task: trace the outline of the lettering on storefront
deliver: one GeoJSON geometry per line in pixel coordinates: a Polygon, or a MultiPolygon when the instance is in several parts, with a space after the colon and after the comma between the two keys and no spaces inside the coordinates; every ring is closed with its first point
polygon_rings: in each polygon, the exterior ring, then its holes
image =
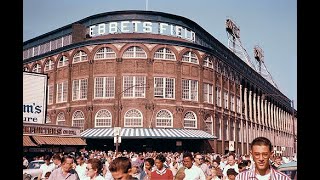
{"type": "Polygon", "coordinates": [[[71,136],[79,136],[80,134],[80,130],[76,129],[67,128],[63,127],[55,127],[37,126],[32,126],[24,125],[23,129],[23,133],[26,134],[33,134],[50,135],[54,135],[71,136]]]}

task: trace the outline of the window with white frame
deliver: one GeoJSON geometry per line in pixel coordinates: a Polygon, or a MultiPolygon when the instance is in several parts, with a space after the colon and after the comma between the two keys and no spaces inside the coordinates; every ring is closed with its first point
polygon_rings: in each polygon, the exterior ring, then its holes
{"type": "Polygon", "coordinates": [[[53,92],[54,94],[53,90],[54,86],[52,85],[48,85],[48,91],[47,102],[48,104],[52,104],[53,102],[53,92]]]}
{"type": "Polygon", "coordinates": [[[73,57],[73,63],[76,63],[88,60],[87,54],[83,51],[81,50],[76,53],[75,54],[73,57]]]}
{"type": "Polygon", "coordinates": [[[137,46],[134,46],[129,48],[124,52],[122,57],[125,58],[147,58],[147,54],[146,53],[142,48],[137,46]]]}
{"type": "Polygon", "coordinates": [[[223,123],[224,127],[223,125],[224,131],[223,133],[225,140],[230,140],[229,137],[229,133],[230,131],[229,130],[230,128],[227,120],[223,120],[223,123]]]}
{"type": "Polygon", "coordinates": [[[57,91],[56,102],[58,103],[65,102],[67,101],[68,87],[68,82],[66,81],[58,83],[57,84],[57,91]]]}
{"type": "Polygon", "coordinates": [[[231,111],[235,111],[235,107],[234,96],[232,93],[230,96],[230,109],[231,111]]]}
{"type": "Polygon", "coordinates": [[[216,87],[216,105],[221,107],[221,88],[220,87],[216,87]]]}
{"type": "Polygon", "coordinates": [[[37,63],[38,64],[35,64],[32,70],[32,72],[41,73],[41,65],[37,63]]]}
{"type": "Polygon", "coordinates": [[[190,111],[186,113],[184,117],[184,128],[197,128],[197,118],[195,113],[190,111]]]}
{"type": "Polygon", "coordinates": [[[24,66],[26,67],[23,67],[23,71],[29,72],[27,71],[29,71],[28,67],[24,66]]]}
{"type": "Polygon", "coordinates": [[[94,57],[95,60],[106,59],[112,59],[116,57],[116,56],[115,52],[110,48],[108,47],[104,47],[100,49],[96,52],[96,53],[94,57]]]}
{"type": "Polygon", "coordinates": [[[217,115],[216,120],[216,132],[215,133],[217,134],[215,134],[219,141],[220,139],[221,141],[221,136],[222,134],[221,133],[222,129],[220,119],[217,115]]]}
{"type": "Polygon", "coordinates": [[[211,84],[204,83],[203,90],[204,101],[205,103],[209,103],[212,104],[213,102],[213,85],[211,84]]]}
{"type": "Polygon", "coordinates": [[[146,77],[144,76],[124,76],[123,79],[123,97],[145,97],[146,79],[146,77]]]}
{"type": "Polygon", "coordinates": [[[156,116],[156,127],[173,127],[173,116],[171,112],[167,110],[166,110],[163,109],[159,111],[156,116]]]}
{"type": "Polygon", "coordinates": [[[58,63],[58,67],[57,65],[58,69],[60,67],[67,66],[68,64],[68,58],[66,56],[62,56],[59,60],[58,63]]]}
{"type": "Polygon", "coordinates": [[[97,98],[113,98],[115,94],[115,77],[97,77],[95,78],[95,82],[94,97],[97,98]]]}
{"type": "Polygon", "coordinates": [[[225,89],[224,94],[224,108],[227,109],[228,109],[228,93],[225,89]]]}
{"type": "Polygon", "coordinates": [[[208,56],[204,58],[203,62],[203,66],[210,68],[214,69],[213,68],[213,63],[212,58],[211,58],[208,56]]]}
{"type": "Polygon", "coordinates": [[[45,123],[48,124],[52,123],[51,122],[51,120],[49,114],[47,114],[46,117],[45,123]]]}
{"type": "Polygon", "coordinates": [[[176,58],[174,54],[170,49],[166,48],[160,48],[160,49],[156,51],[154,55],[154,59],[167,60],[176,60],[176,58]]]}
{"type": "Polygon", "coordinates": [[[132,110],[128,110],[125,114],[124,119],[124,126],[127,127],[143,127],[143,118],[142,114],[139,110],[135,109],[130,109],[132,110]]]}
{"type": "Polygon", "coordinates": [[[65,117],[63,112],[60,112],[57,116],[56,124],[59,125],[64,126],[65,124],[65,117]]]}
{"type": "Polygon", "coordinates": [[[44,71],[49,71],[53,69],[54,65],[53,59],[52,61],[51,59],[49,60],[45,63],[45,66],[44,71]]]}
{"type": "Polygon", "coordinates": [[[198,101],[198,81],[196,80],[187,80],[183,79],[182,82],[182,99],[185,100],[198,101]]]}
{"type": "Polygon", "coordinates": [[[241,113],[240,98],[240,97],[237,96],[237,100],[236,98],[237,102],[236,105],[236,109],[238,113],[241,113]]]}
{"type": "Polygon", "coordinates": [[[165,98],[174,99],[175,85],[175,79],[173,78],[155,77],[154,80],[154,97],[159,98],[165,98]]]}
{"type": "Polygon", "coordinates": [[[85,117],[82,111],[78,110],[74,112],[72,118],[72,126],[75,127],[80,127],[80,131],[81,133],[84,129],[84,125],[85,117]]]}
{"type": "Polygon", "coordinates": [[[98,111],[95,116],[95,127],[111,127],[112,125],[112,117],[111,113],[107,110],[106,109],[102,109],[98,111]]]}
{"type": "Polygon", "coordinates": [[[194,53],[190,51],[186,52],[182,57],[182,61],[184,62],[188,62],[192,63],[199,64],[198,59],[195,53],[194,53]]]}
{"type": "Polygon", "coordinates": [[[213,123],[212,116],[208,115],[207,115],[205,119],[205,130],[204,128],[205,132],[206,132],[212,135],[213,133],[213,123]]]}
{"type": "Polygon", "coordinates": [[[79,79],[77,80],[73,80],[72,93],[72,100],[82,100],[87,99],[87,91],[88,83],[87,79],[79,79]]]}

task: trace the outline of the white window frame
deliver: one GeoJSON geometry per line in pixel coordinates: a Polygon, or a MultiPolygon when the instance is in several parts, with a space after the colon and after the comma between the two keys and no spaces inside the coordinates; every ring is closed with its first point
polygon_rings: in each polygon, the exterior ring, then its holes
{"type": "Polygon", "coordinates": [[[183,100],[192,101],[198,101],[198,80],[182,79],[182,98],[183,100]],[[196,86],[195,88],[193,87],[196,86]]]}
{"type": "Polygon", "coordinates": [[[220,107],[221,107],[221,101],[222,103],[221,98],[221,88],[217,86],[216,89],[216,105],[220,107]]]}
{"type": "Polygon", "coordinates": [[[169,110],[165,109],[162,109],[158,111],[156,115],[156,127],[169,128],[173,128],[173,116],[171,112],[169,110]],[[169,115],[169,117],[162,117],[164,116],[159,117],[159,116],[160,112],[162,116],[163,114],[161,113],[168,113],[163,115],[169,115]],[[160,124],[164,124],[165,123],[168,125],[162,125],[160,124]]]}
{"type": "Polygon", "coordinates": [[[132,46],[130,47],[123,53],[122,58],[140,58],[145,59],[147,58],[147,54],[141,47],[137,46],[132,46]],[[145,55],[142,55],[143,54],[145,55]]]}
{"type": "Polygon", "coordinates": [[[94,99],[103,99],[114,98],[115,96],[115,77],[108,76],[110,77],[95,77],[94,84],[94,99]],[[98,84],[98,79],[102,79],[102,84],[98,84]],[[101,93],[97,91],[101,91],[102,89],[102,96],[99,96],[97,95],[101,93]]]}
{"type": "Polygon", "coordinates": [[[69,62],[68,58],[65,56],[63,56],[59,59],[57,67],[59,68],[62,67],[67,66],[69,62]]]}
{"type": "Polygon", "coordinates": [[[68,94],[68,81],[65,81],[57,83],[56,101],[56,103],[60,103],[67,102],[68,94]],[[59,93],[61,93],[61,95],[59,98],[59,93]]]}
{"type": "Polygon", "coordinates": [[[175,61],[176,60],[176,56],[175,55],[170,49],[166,48],[161,48],[157,50],[154,55],[154,59],[161,60],[171,60],[175,61]],[[173,56],[173,58],[169,58],[171,57],[173,56]]]}
{"type": "Polygon", "coordinates": [[[102,48],[101,48],[96,52],[94,56],[94,60],[110,59],[112,59],[116,58],[116,54],[112,48],[108,47],[104,47],[102,48]]]}
{"type": "Polygon", "coordinates": [[[54,90],[54,86],[55,85],[51,84],[49,86],[48,84],[48,88],[47,103],[50,104],[48,105],[53,104],[53,98],[54,90]]]}
{"type": "Polygon", "coordinates": [[[76,52],[73,57],[73,61],[74,65],[76,63],[85,62],[83,61],[88,61],[88,55],[86,54],[87,53],[81,50],[80,50],[76,52]]]}
{"type": "Polygon", "coordinates": [[[204,83],[203,88],[203,93],[204,103],[214,104],[213,103],[213,86],[212,84],[204,83]]]}
{"type": "Polygon", "coordinates": [[[154,77],[154,97],[157,98],[171,99],[175,99],[175,78],[161,77],[154,77]],[[162,94],[159,93],[162,92],[162,94]],[[162,84],[162,88],[161,86],[162,84]],[[162,82],[159,82],[160,81],[162,82]],[[172,82],[174,83],[171,83],[172,82]]]}
{"type": "Polygon", "coordinates": [[[207,115],[205,121],[205,130],[204,128],[205,132],[206,132],[212,135],[213,135],[213,119],[211,115],[207,115]],[[207,120],[209,117],[210,120],[209,121],[207,120]],[[206,129],[208,128],[209,126],[209,129],[206,129]],[[210,132],[207,131],[209,130],[210,132]]]}
{"type": "Polygon", "coordinates": [[[81,100],[85,100],[87,99],[88,83],[88,79],[84,78],[86,79],[79,79],[73,80],[72,87],[72,101],[81,100]],[[76,83],[78,83],[78,87],[76,87],[76,83]]]}
{"type": "Polygon", "coordinates": [[[38,63],[36,63],[33,67],[32,72],[41,73],[41,65],[38,63]]]}
{"type": "Polygon", "coordinates": [[[197,118],[196,114],[192,111],[189,111],[185,113],[184,118],[184,122],[183,120],[184,124],[184,128],[193,129],[197,129],[197,118]],[[186,126],[186,122],[187,120],[188,124],[192,122],[194,122],[195,126],[194,127],[188,126],[186,126]],[[194,118],[195,119],[187,118],[186,119],[187,114],[192,114],[192,115],[194,118]]]}
{"type": "Polygon", "coordinates": [[[198,58],[196,54],[190,51],[186,52],[185,54],[183,54],[182,58],[182,62],[187,62],[195,64],[199,64],[199,62],[198,58]]]}
{"type": "Polygon", "coordinates": [[[231,111],[235,111],[235,106],[234,97],[236,97],[232,94],[230,94],[230,109],[231,111]]]}
{"type": "Polygon", "coordinates": [[[112,127],[112,114],[106,109],[102,109],[98,111],[95,116],[95,127],[112,127]],[[108,125],[99,125],[97,124],[101,123],[110,124],[108,125]],[[103,112],[106,116],[107,114],[107,116],[102,117],[101,116],[103,112]],[[104,122],[97,122],[99,121],[106,121],[104,122]],[[100,117],[98,117],[99,115],[100,117]]]}
{"type": "Polygon", "coordinates": [[[203,62],[203,66],[213,69],[213,61],[211,57],[208,56],[204,58],[203,62]]]}
{"type": "Polygon", "coordinates": [[[146,76],[123,76],[123,98],[145,98],[146,92],[146,76]]]}
{"type": "Polygon", "coordinates": [[[54,66],[54,64],[53,60],[49,59],[50,60],[46,61],[44,70],[45,72],[48,71],[52,70],[54,66]]]}
{"type": "Polygon", "coordinates": [[[238,95],[236,99],[237,100],[236,107],[238,113],[241,113],[240,98],[238,95]]]}
{"type": "Polygon", "coordinates": [[[124,118],[124,127],[143,127],[143,114],[137,109],[130,109],[125,113],[124,118]],[[140,116],[134,116],[136,117],[130,116],[128,116],[128,113],[132,113],[130,112],[136,113],[140,116]],[[137,125],[131,123],[136,123],[131,121],[135,121],[136,119],[137,125]],[[140,123],[138,122],[139,120],[140,122],[140,123]],[[134,111],[136,112],[133,112],[134,111]],[[128,122],[129,121],[131,122],[128,122]]]}
{"type": "Polygon", "coordinates": [[[63,112],[61,112],[57,115],[56,124],[57,125],[65,125],[65,117],[63,112]],[[62,122],[63,122],[63,124],[59,124],[62,122]]]}
{"type": "Polygon", "coordinates": [[[227,109],[229,108],[228,101],[228,93],[225,89],[224,94],[224,108],[227,109]]]}
{"type": "Polygon", "coordinates": [[[85,119],[84,113],[80,110],[78,110],[74,112],[72,116],[72,127],[76,127],[80,127],[80,131],[81,133],[84,129],[85,119]],[[75,126],[75,122],[73,121],[81,121],[76,123],[78,123],[77,126],[75,126]],[[81,117],[75,117],[76,115],[79,116],[81,117]],[[80,114],[75,114],[78,113],[80,114]]]}

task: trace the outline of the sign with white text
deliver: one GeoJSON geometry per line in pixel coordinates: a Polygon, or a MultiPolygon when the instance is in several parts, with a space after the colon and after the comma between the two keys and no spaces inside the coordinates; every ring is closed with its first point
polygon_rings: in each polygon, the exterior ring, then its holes
{"type": "Polygon", "coordinates": [[[30,123],[43,124],[45,123],[46,113],[46,109],[47,101],[46,103],[47,95],[47,75],[43,74],[33,73],[27,72],[23,72],[23,122],[26,123],[30,123]]]}

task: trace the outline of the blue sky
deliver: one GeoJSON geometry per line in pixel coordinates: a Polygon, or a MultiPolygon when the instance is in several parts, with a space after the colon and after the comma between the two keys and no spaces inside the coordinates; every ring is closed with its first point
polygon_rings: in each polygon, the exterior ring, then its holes
{"type": "Polygon", "coordinates": [[[294,101],[295,109],[297,109],[297,0],[269,0],[265,1],[249,0],[244,1],[228,0],[197,0],[199,1],[190,0],[97,0],[23,0],[23,41],[30,39],[74,22],[92,15],[105,12],[123,10],[146,10],[146,2],[148,2],[148,10],[153,11],[157,11],[169,13],[185,17],[195,22],[201,26],[223,44],[227,47],[227,34],[225,30],[225,22],[226,18],[232,18],[240,28],[240,38],[243,46],[248,53],[252,61],[254,60],[253,53],[253,46],[258,45],[264,50],[264,61],[268,69],[281,92],[294,101]]]}

